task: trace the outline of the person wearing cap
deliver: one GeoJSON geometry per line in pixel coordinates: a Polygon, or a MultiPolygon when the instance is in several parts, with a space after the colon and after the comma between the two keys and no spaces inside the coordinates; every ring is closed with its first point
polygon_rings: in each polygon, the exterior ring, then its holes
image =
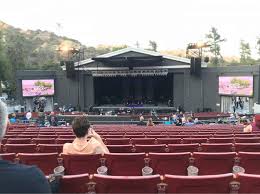
{"type": "Polygon", "coordinates": [[[253,118],[253,122],[249,125],[245,127],[243,131],[245,132],[249,132],[260,131],[260,114],[259,114],[255,115],[255,117],[253,118]]]}

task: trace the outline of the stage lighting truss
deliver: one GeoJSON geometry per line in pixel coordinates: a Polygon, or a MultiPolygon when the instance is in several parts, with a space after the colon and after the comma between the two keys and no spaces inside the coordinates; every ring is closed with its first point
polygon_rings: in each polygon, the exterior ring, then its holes
{"type": "Polygon", "coordinates": [[[95,77],[113,77],[120,76],[125,77],[129,76],[133,77],[140,76],[167,76],[168,72],[168,70],[167,69],[163,69],[157,70],[152,69],[150,70],[133,70],[127,71],[127,70],[109,71],[92,71],[92,76],[95,77]]]}

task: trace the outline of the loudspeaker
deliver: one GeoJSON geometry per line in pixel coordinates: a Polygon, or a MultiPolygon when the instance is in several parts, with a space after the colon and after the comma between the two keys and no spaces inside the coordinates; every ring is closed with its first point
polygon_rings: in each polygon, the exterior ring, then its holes
{"type": "Polygon", "coordinates": [[[201,73],[201,58],[199,57],[195,57],[197,58],[192,57],[191,59],[190,70],[191,75],[197,76],[200,77],[201,73]]]}
{"type": "Polygon", "coordinates": [[[75,70],[74,63],[73,61],[66,61],[66,72],[67,78],[74,78],[76,74],[75,70]]]}

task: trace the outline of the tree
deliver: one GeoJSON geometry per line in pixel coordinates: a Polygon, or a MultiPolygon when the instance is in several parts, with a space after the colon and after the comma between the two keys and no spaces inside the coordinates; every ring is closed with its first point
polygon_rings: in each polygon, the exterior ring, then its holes
{"type": "Polygon", "coordinates": [[[260,37],[257,38],[257,43],[256,47],[258,52],[257,52],[260,56],[260,37]]]}
{"type": "Polygon", "coordinates": [[[241,40],[240,43],[240,63],[243,64],[248,64],[252,63],[253,59],[252,61],[251,55],[251,51],[249,43],[248,43],[243,40],[241,40]]]}
{"type": "Polygon", "coordinates": [[[2,83],[7,80],[8,80],[8,79],[10,75],[10,70],[9,68],[7,59],[4,52],[3,45],[3,35],[1,31],[0,32],[0,97],[2,94],[2,83]]]}
{"type": "Polygon", "coordinates": [[[149,42],[149,46],[150,46],[152,51],[157,51],[157,46],[158,48],[157,42],[155,41],[150,40],[149,42]]]}
{"type": "Polygon", "coordinates": [[[220,34],[219,34],[217,29],[214,27],[213,26],[208,34],[206,34],[206,38],[208,39],[208,43],[210,46],[210,52],[215,56],[211,58],[211,63],[215,66],[219,65],[221,60],[223,60],[223,58],[220,52],[221,49],[220,42],[226,41],[226,39],[223,39],[220,34]]]}

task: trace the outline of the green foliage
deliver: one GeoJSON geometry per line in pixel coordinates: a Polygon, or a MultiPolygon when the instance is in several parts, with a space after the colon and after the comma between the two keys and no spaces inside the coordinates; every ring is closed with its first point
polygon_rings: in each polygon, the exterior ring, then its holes
{"type": "MultiPolygon", "coordinates": [[[[260,37],[257,37],[257,40],[256,47],[258,55],[260,56],[260,37]]],[[[259,59],[260,59],[260,58],[259,57],[259,59]]]]}
{"type": "Polygon", "coordinates": [[[158,47],[158,45],[156,41],[149,40],[149,46],[151,47],[150,51],[151,50],[156,52],[158,47]]]}
{"type": "Polygon", "coordinates": [[[240,63],[246,65],[254,63],[254,61],[251,57],[251,49],[249,43],[245,42],[246,41],[242,40],[240,42],[240,63]]]}
{"type": "Polygon", "coordinates": [[[215,27],[212,27],[209,33],[205,35],[208,40],[209,45],[210,43],[210,52],[215,56],[213,57],[212,57],[210,62],[212,65],[213,66],[218,66],[222,61],[223,63],[223,59],[220,52],[221,50],[220,42],[226,41],[226,40],[222,38],[218,31],[215,27]]]}

